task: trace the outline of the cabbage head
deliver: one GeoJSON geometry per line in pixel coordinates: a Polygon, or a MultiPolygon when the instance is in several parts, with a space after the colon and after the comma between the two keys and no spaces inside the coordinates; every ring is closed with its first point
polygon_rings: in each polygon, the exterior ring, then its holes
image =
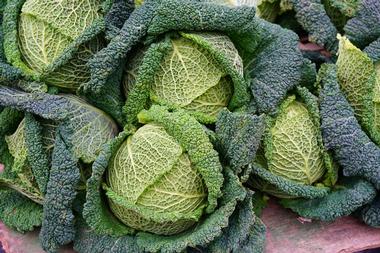
{"type": "Polygon", "coordinates": [[[219,161],[219,154],[214,148],[203,126],[192,116],[182,109],[172,110],[162,106],[152,105],[151,109],[140,112],[138,116],[140,127],[127,129],[114,139],[105,145],[92,167],[92,174],[87,183],[87,194],[83,214],[86,223],[82,228],[79,238],[75,241],[75,249],[79,252],[99,252],[110,247],[129,248],[136,252],[181,252],[187,249],[203,247],[215,252],[225,247],[232,249],[244,248],[252,250],[261,245],[257,240],[262,237],[263,225],[253,212],[252,192],[245,189],[234,172],[219,161]],[[235,243],[238,241],[246,241],[245,246],[235,243]],[[100,246],[99,239],[103,242],[100,246]]]}
{"type": "Polygon", "coordinates": [[[174,138],[168,134],[162,126],[154,124],[147,124],[140,128],[122,144],[111,161],[107,174],[108,190],[111,209],[116,216],[127,225],[139,230],[160,234],[174,234],[184,231],[194,224],[201,216],[206,203],[207,189],[199,172],[194,167],[188,155],[174,138]],[[164,217],[168,218],[168,221],[164,221],[164,217]]]}
{"type": "MultiPolygon", "coordinates": [[[[243,61],[233,43],[228,36],[217,33],[185,33],[181,32],[167,37],[145,49],[140,50],[136,55],[127,65],[126,74],[124,80],[124,87],[127,98],[129,93],[141,92],[137,83],[143,78],[151,78],[151,84],[144,88],[150,95],[150,100],[155,103],[172,107],[185,109],[190,112],[202,122],[207,123],[215,123],[217,114],[225,107],[232,109],[245,105],[243,95],[248,96],[246,83],[243,76],[243,61]],[[147,70],[148,63],[153,70],[147,70]],[[150,64],[153,61],[157,61],[154,65],[150,64]]],[[[126,106],[132,106],[135,102],[132,95],[126,106]]]]}
{"type": "Polygon", "coordinates": [[[57,2],[50,0],[13,0],[8,2],[5,8],[3,24],[4,32],[4,49],[6,58],[9,63],[20,70],[33,81],[43,82],[49,85],[60,87],[69,91],[76,91],[78,87],[89,80],[90,74],[86,63],[94,54],[101,49],[104,43],[98,34],[105,28],[102,22],[105,12],[109,9],[108,5],[99,0],[81,1],[74,0],[57,2]]]}
{"type": "Polygon", "coordinates": [[[253,165],[258,177],[253,177],[254,185],[271,194],[281,197],[292,198],[299,197],[310,198],[321,197],[327,194],[326,188],[322,187],[314,187],[319,184],[329,186],[334,185],[337,179],[337,172],[330,156],[327,152],[323,145],[320,124],[320,119],[317,98],[313,95],[305,88],[298,88],[296,94],[288,97],[281,105],[277,114],[273,117],[268,117],[267,124],[267,128],[262,146],[259,151],[256,161],[253,165]]]}

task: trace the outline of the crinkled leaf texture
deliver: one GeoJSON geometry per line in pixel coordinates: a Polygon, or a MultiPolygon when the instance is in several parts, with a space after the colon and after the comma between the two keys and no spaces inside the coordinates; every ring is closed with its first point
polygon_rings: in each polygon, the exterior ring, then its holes
{"type": "Polygon", "coordinates": [[[118,133],[118,128],[115,122],[108,115],[84,101],[72,95],[52,95],[44,93],[27,93],[5,87],[0,87],[0,105],[5,106],[9,106],[13,108],[29,112],[40,116],[43,118],[59,122],[64,121],[73,129],[73,136],[72,140],[74,146],[73,153],[85,163],[90,163],[94,161],[100,149],[101,145],[114,137],[118,133]]]}
{"type": "MultiPolygon", "coordinates": [[[[254,159],[264,133],[265,125],[265,120],[264,115],[258,116],[245,113],[233,113],[225,109],[219,113],[215,131],[216,135],[215,147],[224,161],[236,174],[240,174],[254,159]]],[[[247,175],[247,172],[243,173],[247,175]]]]}
{"type": "Polygon", "coordinates": [[[44,250],[48,252],[55,252],[59,246],[67,244],[74,240],[75,236],[75,232],[74,215],[72,210],[74,200],[76,196],[76,188],[80,179],[80,174],[78,166],[78,158],[74,157],[72,141],[73,136],[72,129],[66,125],[62,124],[58,127],[52,157],[52,165],[44,203],[44,210],[42,226],[40,238],[44,250]]]}
{"type": "MultiPolygon", "coordinates": [[[[255,8],[243,7],[231,7],[209,3],[193,1],[171,0],[162,1],[147,1],[133,12],[122,28],[119,35],[112,39],[108,46],[99,52],[90,62],[92,77],[86,88],[92,89],[96,92],[103,88],[107,79],[137,44],[144,41],[148,43],[165,33],[172,31],[189,31],[194,32],[211,31],[224,33],[230,38],[242,57],[245,68],[245,75],[248,79],[259,112],[273,112],[288,90],[301,81],[302,56],[297,46],[297,36],[293,33],[255,17],[255,8]]],[[[157,59],[152,62],[153,67],[158,64],[157,59]]]]}
{"type": "Polygon", "coordinates": [[[359,176],[364,178],[374,184],[378,190],[380,187],[380,148],[374,144],[361,128],[350,105],[339,88],[337,77],[337,71],[335,65],[324,65],[320,71],[319,76],[319,81],[322,88],[320,95],[320,107],[322,123],[321,127],[324,141],[326,148],[334,153],[334,156],[342,168],[344,176],[359,176]]]}
{"type": "Polygon", "coordinates": [[[8,189],[1,187],[0,190],[0,220],[7,226],[20,232],[25,232],[34,230],[37,227],[41,226],[43,218],[43,210],[42,206],[34,202],[22,195],[8,188],[8,189]]]}
{"type": "Polygon", "coordinates": [[[340,43],[339,50],[339,56],[336,64],[337,66],[337,75],[341,90],[354,110],[356,116],[359,122],[367,132],[369,136],[375,143],[380,144],[380,120],[378,113],[380,106],[380,70],[368,56],[350,42],[347,38],[339,36],[340,43]]]}
{"type": "Polygon", "coordinates": [[[172,107],[185,109],[203,123],[214,123],[218,112],[225,107],[232,109],[238,108],[248,104],[249,100],[247,85],[243,75],[243,63],[236,48],[228,36],[214,32],[197,32],[187,33],[181,32],[175,36],[167,36],[163,39],[153,44],[143,53],[138,53],[127,62],[126,89],[127,102],[125,108],[127,119],[135,120],[137,112],[144,108],[149,103],[148,98],[155,103],[172,107]]]}
{"type": "Polygon", "coordinates": [[[380,2],[376,0],[362,0],[361,4],[360,4],[355,17],[349,20],[344,28],[347,37],[358,47],[363,48],[380,37],[380,2]]]}
{"type": "Polygon", "coordinates": [[[87,63],[90,58],[105,45],[103,37],[105,32],[107,38],[115,37],[123,23],[129,16],[133,8],[133,4],[122,0],[104,1],[100,0],[82,1],[67,1],[57,6],[54,1],[13,0],[8,2],[4,16],[4,36],[0,35],[4,40],[4,48],[7,61],[0,56],[0,80],[15,81],[21,77],[21,71],[28,82],[23,81],[19,84],[20,88],[29,91],[37,90],[47,92],[46,84],[61,87],[66,91],[77,91],[82,95],[88,98],[94,104],[111,115],[119,122],[123,122],[121,111],[124,100],[121,91],[120,86],[116,85],[117,81],[117,71],[109,78],[105,89],[95,94],[90,91],[78,90],[91,78],[87,63]],[[58,11],[59,15],[50,15],[58,11]],[[21,8],[24,13],[20,14],[21,8]]]}
{"type": "MultiPolygon", "coordinates": [[[[164,107],[154,106],[149,110],[142,112],[139,116],[140,122],[145,123],[153,122],[163,126],[167,132],[177,140],[188,153],[190,159],[201,174],[209,191],[207,212],[197,225],[181,233],[170,236],[164,236],[143,232],[135,231],[118,221],[108,208],[105,198],[100,192],[104,174],[108,166],[109,161],[121,144],[130,133],[124,132],[104,146],[98,158],[94,163],[92,175],[87,184],[88,188],[87,196],[83,214],[87,224],[93,229],[83,229],[84,233],[80,235],[75,243],[75,248],[80,252],[101,252],[101,249],[113,248],[117,251],[123,249],[127,252],[180,252],[189,248],[206,247],[224,233],[229,233],[229,219],[239,221],[231,224],[233,231],[241,231],[228,238],[234,241],[242,242],[241,248],[255,249],[253,247],[264,247],[259,245],[252,245],[262,241],[263,226],[253,212],[251,199],[237,177],[231,170],[227,169],[223,172],[224,181],[221,192],[217,190],[223,179],[219,178],[220,170],[218,158],[214,161],[215,153],[207,151],[210,144],[208,138],[203,129],[195,119],[182,111],[174,112],[168,112],[164,107]],[[102,242],[102,246],[98,248],[98,240],[102,242]]],[[[215,241],[215,247],[225,243],[231,250],[237,246],[223,237],[215,241]]]]}
{"type": "Polygon", "coordinates": [[[260,149],[255,161],[251,166],[253,173],[250,183],[255,187],[278,197],[293,198],[301,197],[309,199],[318,198],[322,197],[328,194],[329,190],[326,186],[334,185],[337,179],[337,171],[332,161],[330,156],[325,149],[323,143],[320,128],[320,117],[317,98],[313,95],[305,88],[297,88],[298,99],[294,95],[285,100],[280,107],[276,116],[267,118],[266,130],[263,145],[260,149]],[[324,186],[314,186],[319,182],[323,181],[324,186]]]}
{"type": "MultiPolygon", "coordinates": [[[[225,173],[225,181],[222,190],[225,194],[221,199],[218,207],[213,213],[206,216],[197,226],[177,235],[169,236],[161,236],[147,233],[139,232],[135,235],[129,235],[123,234],[115,235],[116,230],[112,231],[116,224],[114,224],[105,231],[106,227],[100,227],[100,231],[87,228],[82,228],[80,233],[75,242],[74,248],[80,253],[93,252],[101,252],[106,249],[113,249],[117,252],[181,252],[187,249],[196,248],[202,248],[206,250],[220,249],[224,252],[233,250],[237,252],[261,252],[264,246],[265,236],[265,227],[259,219],[253,212],[252,205],[251,195],[247,194],[239,182],[237,177],[233,175],[232,171],[227,169],[225,173]]],[[[113,219],[111,215],[104,205],[103,209],[107,215],[103,216],[103,220],[97,220],[98,224],[108,222],[113,219]]],[[[99,210],[92,210],[99,212],[99,210]]]]}
{"type": "MultiPolygon", "coordinates": [[[[42,206],[9,188],[8,185],[4,185],[0,182],[0,220],[10,227],[21,232],[30,231],[36,227],[41,225],[43,212],[42,206]]],[[[5,180],[7,182],[13,183],[15,179],[14,173],[12,172],[13,158],[9,152],[4,137],[14,132],[19,124],[23,116],[24,115],[20,112],[10,108],[4,108],[0,114],[0,160],[4,167],[4,171],[0,173],[1,181],[5,180]]]]}
{"type": "Polygon", "coordinates": [[[363,220],[367,225],[375,227],[380,227],[380,196],[378,195],[373,202],[369,205],[364,207],[362,211],[361,210],[361,215],[363,220]]]}
{"type": "Polygon", "coordinates": [[[291,0],[294,9],[296,13],[296,17],[298,21],[307,32],[308,30],[310,41],[314,42],[324,47],[329,51],[336,52],[338,44],[336,38],[337,30],[327,14],[324,6],[321,2],[321,0],[291,0]]]}
{"type": "Polygon", "coordinates": [[[371,202],[376,197],[376,190],[371,183],[359,178],[344,178],[340,183],[339,181],[335,189],[334,189],[325,197],[307,200],[303,199],[282,200],[281,204],[287,208],[291,209],[298,214],[303,217],[325,221],[333,221],[340,217],[349,215],[361,207],[371,202]]]}

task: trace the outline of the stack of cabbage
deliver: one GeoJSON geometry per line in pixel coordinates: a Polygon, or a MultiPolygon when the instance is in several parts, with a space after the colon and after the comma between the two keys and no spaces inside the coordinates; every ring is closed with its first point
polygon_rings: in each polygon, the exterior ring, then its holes
{"type": "MultiPolygon", "coordinates": [[[[377,62],[380,58],[380,29],[370,29],[375,24],[380,25],[380,4],[373,0],[364,0],[356,5],[358,10],[343,18],[347,37],[340,37],[339,54],[336,64],[319,64],[322,57],[311,57],[298,49],[298,37],[296,33],[266,21],[257,15],[255,7],[239,4],[232,6],[222,1],[176,0],[151,0],[135,3],[124,0],[62,0],[10,0],[0,3],[0,162],[0,220],[10,227],[23,232],[41,227],[40,238],[42,246],[47,252],[56,252],[59,246],[74,242],[75,251],[84,252],[263,252],[265,240],[265,227],[258,217],[268,194],[282,199],[281,203],[302,216],[322,220],[331,220],[354,213],[359,214],[367,224],[380,227],[380,202],[376,195],[380,185],[380,104],[380,70],[377,62]],[[318,59],[318,66],[310,60],[318,59]]],[[[295,10],[297,19],[313,39],[314,19],[330,20],[320,2],[287,1],[289,11],[295,10]]],[[[273,21],[281,20],[283,1],[261,0],[258,7],[258,14],[273,21]]],[[[337,44],[334,36],[330,46],[321,40],[316,41],[332,51],[337,44]]],[[[332,26],[331,32],[336,36],[338,31],[332,26]]]]}

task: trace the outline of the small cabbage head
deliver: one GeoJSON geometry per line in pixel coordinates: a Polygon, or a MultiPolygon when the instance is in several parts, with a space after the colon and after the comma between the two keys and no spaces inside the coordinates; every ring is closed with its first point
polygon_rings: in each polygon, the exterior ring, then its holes
{"type": "Polygon", "coordinates": [[[124,81],[124,90],[130,106],[136,106],[136,101],[133,94],[140,93],[143,88],[151,102],[175,108],[185,109],[203,123],[215,123],[218,112],[227,107],[234,108],[244,105],[244,96],[237,97],[239,90],[248,91],[243,76],[243,63],[238,51],[228,36],[217,33],[181,33],[165,37],[159,42],[140,50],[127,64],[124,81]],[[141,89],[141,83],[147,84],[141,89]]]}
{"type": "Polygon", "coordinates": [[[308,92],[306,88],[299,88],[297,94],[289,97],[282,103],[275,117],[268,118],[267,128],[263,144],[258,153],[254,167],[260,177],[252,178],[253,184],[271,194],[280,197],[313,197],[313,188],[317,197],[319,191],[315,185],[321,183],[328,185],[333,185],[336,181],[336,171],[332,163],[332,159],[327,153],[323,145],[320,127],[320,121],[317,98],[308,92]],[[310,190],[310,192],[306,191],[306,188],[310,190]],[[302,192],[297,192],[298,188],[302,192]],[[302,186],[306,187],[303,191],[302,186]]]}
{"type": "Polygon", "coordinates": [[[168,134],[162,126],[155,124],[147,124],[140,128],[132,135],[127,138],[115,154],[108,168],[107,181],[109,188],[108,195],[111,210],[125,224],[138,230],[167,235],[179,233],[191,227],[201,216],[206,203],[207,189],[200,174],[193,166],[188,155],[174,138],[168,134]]]}

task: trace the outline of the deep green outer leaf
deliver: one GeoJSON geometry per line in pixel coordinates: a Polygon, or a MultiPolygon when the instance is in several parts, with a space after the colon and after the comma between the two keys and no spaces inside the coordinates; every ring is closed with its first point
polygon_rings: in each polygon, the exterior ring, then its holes
{"type": "Polygon", "coordinates": [[[298,21],[309,34],[309,40],[315,43],[324,47],[329,51],[336,52],[338,45],[336,38],[338,32],[334,25],[331,21],[327,14],[323,4],[322,5],[321,0],[291,0],[294,9],[296,13],[296,17],[298,21]]]}
{"type": "Polygon", "coordinates": [[[75,158],[73,154],[72,137],[72,130],[68,125],[62,124],[58,128],[52,157],[52,165],[43,208],[44,212],[41,232],[40,233],[40,239],[43,249],[48,252],[56,252],[59,246],[67,244],[74,240],[75,236],[75,232],[74,215],[72,209],[76,194],[76,188],[80,179],[80,175],[78,165],[78,158],[75,158]]]}
{"type": "Polygon", "coordinates": [[[9,108],[4,108],[0,113],[0,138],[4,138],[5,135],[8,135],[14,132],[23,118],[23,113],[15,109],[9,108]]]}
{"type": "Polygon", "coordinates": [[[213,252],[225,252],[227,248],[230,252],[249,252],[258,253],[263,252],[265,241],[265,226],[259,218],[255,214],[253,211],[253,205],[252,200],[253,192],[248,192],[248,193],[244,201],[238,204],[235,211],[230,218],[228,227],[223,230],[223,234],[211,243],[207,248],[208,251],[213,252]]]}
{"type": "Polygon", "coordinates": [[[330,189],[326,187],[318,187],[307,185],[303,185],[298,183],[292,182],[292,181],[276,175],[263,168],[257,163],[254,163],[250,165],[252,168],[253,177],[257,176],[258,177],[273,186],[283,194],[293,197],[301,197],[309,199],[320,198],[325,196],[329,193],[330,189]]]}
{"type": "Polygon", "coordinates": [[[362,211],[361,210],[361,215],[363,220],[367,225],[380,228],[380,195],[378,195],[373,202],[369,205],[364,207],[362,211]]]}
{"type": "Polygon", "coordinates": [[[216,141],[215,146],[224,162],[228,164],[233,171],[237,174],[241,173],[243,168],[253,161],[260,144],[262,136],[264,132],[265,124],[264,115],[259,116],[242,113],[232,113],[225,109],[219,113],[215,128],[216,136],[216,141]]]}
{"type": "Polygon", "coordinates": [[[112,6],[109,7],[111,8],[103,8],[106,13],[107,13],[104,18],[106,26],[106,31],[105,29],[106,37],[109,40],[118,35],[119,31],[122,27],[125,21],[127,20],[134,9],[135,5],[134,1],[130,0],[113,0],[107,2],[112,2],[112,6]]]}
{"type": "Polygon", "coordinates": [[[43,217],[43,210],[42,206],[36,203],[14,191],[10,189],[0,188],[0,220],[7,226],[20,232],[25,232],[34,230],[37,227],[41,225],[43,217]]]}
{"type": "Polygon", "coordinates": [[[380,61],[380,36],[378,39],[374,41],[366,47],[363,51],[375,62],[376,62],[380,61]]]}
{"type": "MultiPolygon", "coordinates": [[[[3,20],[2,13],[2,9],[1,7],[0,20],[0,84],[4,81],[8,81],[12,82],[19,79],[21,76],[21,71],[16,68],[13,67],[6,63],[6,58],[5,56],[3,43],[4,37],[2,23],[2,18],[3,20]]],[[[1,1],[1,3],[0,4],[5,5],[7,1],[1,1]]]]}
{"type": "Polygon", "coordinates": [[[105,234],[98,234],[88,227],[84,222],[80,222],[79,228],[77,230],[77,234],[74,241],[74,250],[79,253],[102,253],[106,252],[111,253],[134,253],[139,252],[136,242],[135,237],[130,235],[118,236],[113,236],[105,234]]]}
{"type": "Polygon", "coordinates": [[[160,43],[152,43],[145,53],[143,58],[142,63],[139,67],[136,80],[134,87],[128,87],[131,89],[128,93],[127,101],[123,109],[129,124],[133,124],[138,122],[137,116],[140,111],[146,108],[150,105],[149,101],[150,95],[150,86],[154,81],[155,72],[160,66],[162,60],[165,55],[171,47],[170,41],[166,40],[160,43]]]}
{"type": "Polygon", "coordinates": [[[222,167],[219,161],[218,153],[213,148],[206,133],[204,131],[201,124],[197,122],[195,118],[191,116],[182,110],[172,112],[168,112],[166,108],[160,106],[154,105],[148,110],[143,110],[138,116],[140,123],[147,123],[152,122],[157,123],[163,126],[168,134],[174,138],[188,154],[192,165],[200,174],[207,188],[208,194],[208,204],[206,208],[206,213],[212,213],[217,206],[217,199],[222,195],[221,190],[223,182],[222,167]]]}
{"type": "Polygon", "coordinates": [[[347,37],[358,47],[363,48],[380,37],[380,2],[377,0],[362,0],[362,2],[358,9],[357,13],[355,17],[349,20],[344,28],[347,37]]]}
{"type": "Polygon", "coordinates": [[[320,95],[320,107],[322,123],[322,134],[326,148],[332,151],[337,161],[343,169],[344,176],[359,176],[363,177],[375,185],[376,189],[380,189],[380,148],[374,144],[361,128],[357,120],[354,115],[354,111],[349,104],[340,90],[337,78],[337,71],[335,65],[324,65],[320,71],[319,76],[319,82],[322,88],[320,95]]]}
{"type": "Polygon", "coordinates": [[[42,131],[44,131],[41,125],[35,118],[32,114],[26,112],[25,117],[25,141],[27,146],[28,152],[28,162],[32,169],[33,175],[42,194],[45,194],[49,178],[50,165],[49,156],[45,151],[42,136],[42,131]]]}
{"type": "Polygon", "coordinates": [[[112,39],[108,46],[97,53],[88,63],[91,70],[91,81],[83,86],[84,89],[91,89],[95,93],[99,93],[106,83],[108,78],[118,67],[122,60],[131,49],[135,45],[143,38],[146,33],[148,25],[150,24],[155,9],[159,2],[159,1],[148,0],[147,2],[152,4],[145,4],[135,10],[125,22],[119,34],[112,39]]]}
{"type": "Polygon", "coordinates": [[[376,197],[376,190],[372,185],[372,184],[364,180],[357,178],[344,178],[338,185],[336,189],[323,198],[319,198],[307,200],[303,199],[296,199],[282,200],[281,203],[285,207],[290,209],[303,217],[325,221],[333,221],[338,218],[344,216],[349,215],[362,206],[371,202],[376,197]]]}

